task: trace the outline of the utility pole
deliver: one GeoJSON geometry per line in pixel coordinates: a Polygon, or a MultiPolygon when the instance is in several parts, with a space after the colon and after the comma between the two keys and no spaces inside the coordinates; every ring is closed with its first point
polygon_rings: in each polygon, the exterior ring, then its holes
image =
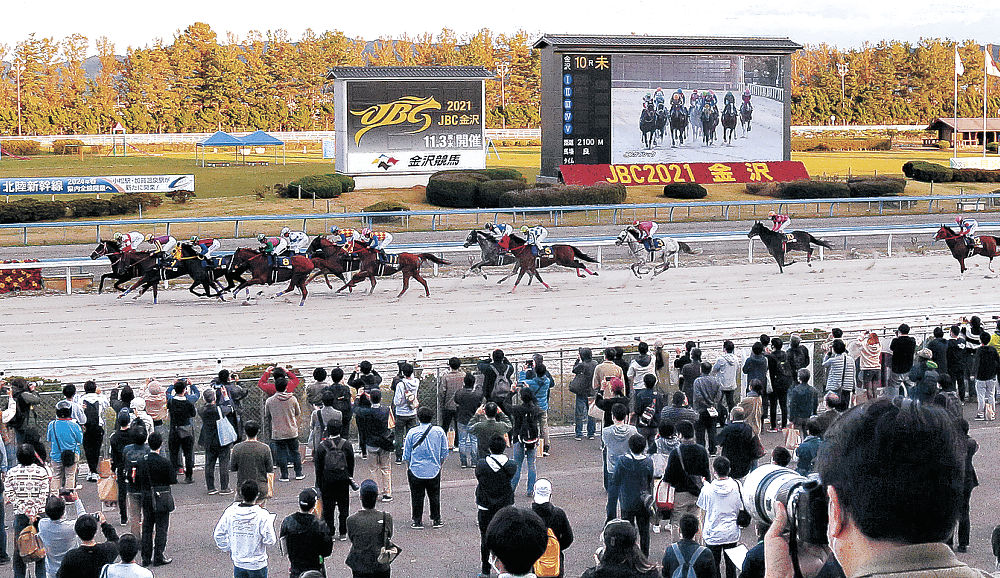
{"type": "Polygon", "coordinates": [[[497,62],[495,65],[497,71],[497,75],[500,77],[501,87],[502,111],[503,111],[502,120],[502,128],[506,130],[505,91],[505,76],[509,73],[510,67],[509,63],[505,62],[497,62]]]}
{"type": "Polygon", "coordinates": [[[21,88],[20,75],[21,77],[19,58],[15,58],[14,62],[16,67],[15,71],[16,73],[17,95],[17,108],[18,130],[18,136],[22,136],[21,104],[21,88]]]}
{"type": "Polygon", "coordinates": [[[842,94],[841,105],[841,116],[846,119],[844,108],[845,94],[845,77],[849,70],[847,64],[843,62],[837,63],[837,71],[841,78],[841,89],[842,94]]]}

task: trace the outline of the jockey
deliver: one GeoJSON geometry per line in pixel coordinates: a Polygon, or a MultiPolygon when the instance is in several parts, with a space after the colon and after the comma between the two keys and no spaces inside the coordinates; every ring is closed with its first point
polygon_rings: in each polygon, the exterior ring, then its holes
{"type": "Polygon", "coordinates": [[[646,108],[647,106],[653,102],[653,98],[651,94],[650,93],[646,93],[643,98],[643,107],[646,108]]]}
{"type": "Polygon", "coordinates": [[[217,239],[211,238],[205,238],[203,239],[196,235],[191,237],[190,242],[191,246],[198,251],[201,258],[206,261],[211,258],[213,252],[221,247],[221,243],[217,239]]]}
{"type": "Polygon", "coordinates": [[[154,236],[150,234],[146,236],[145,241],[154,247],[154,254],[161,263],[166,258],[173,259],[173,252],[177,244],[177,240],[173,237],[168,235],[154,236]]]}
{"type": "Polygon", "coordinates": [[[509,250],[509,237],[513,232],[513,228],[511,225],[504,223],[486,223],[484,229],[493,236],[501,249],[505,251],[509,250]]]}
{"type": "Polygon", "coordinates": [[[637,220],[633,222],[633,226],[638,230],[639,234],[638,240],[645,246],[648,251],[652,251],[652,243],[653,237],[658,228],[658,223],[651,221],[643,221],[637,220]]]}
{"type": "Polygon", "coordinates": [[[978,224],[977,220],[970,218],[957,217],[955,220],[959,228],[958,232],[960,237],[963,237],[969,247],[973,247],[975,243],[975,239],[974,234],[978,228],[978,224]]]}
{"type": "Polygon", "coordinates": [[[377,252],[379,260],[386,262],[387,260],[385,249],[392,242],[393,238],[391,234],[387,232],[377,232],[368,227],[362,228],[357,240],[365,244],[370,249],[377,252]]]}
{"type": "Polygon", "coordinates": [[[714,91],[709,90],[705,98],[706,104],[713,106],[717,106],[717,98],[714,93],[714,91]]]}
{"type": "Polygon", "coordinates": [[[685,102],[685,98],[682,89],[678,89],[671,95],[671,106],[679,105],[680,106],[684,106],[685,102]]]}
{"type": "Polygon", "coordinates": [[[358,231],[351,229],[341,229],[335,226],[330,228],[330,232],[333,237],[331,241],[335,244],[342,247],[347,253],[355,253],[354,243],[358,239],[359,235],[358,231]]]}
{"type": "Polygon", "coordinates": [[[525,244],[531,246],[533,255],[537,257],[542,248],[541,244],[547,236],[548,232],[544,227],[540,226],[529,227],[526,224],[519,229],[522,233],[526,234],[525,244]]]}
{"type": "Polygon", "coordinates": [[[697,89],[693,89],[691,93],[690,102],[691,105],[696,105],[698,101],[701,97],[697,89]]]}
{"type": "Polygon", "coordinates": [[[743,103],[747,105],[748,107],[752,109],[751,100],[751,94],[749,90],[750,89],[745,89],[743,93],[742,98],[743,103]]]}
{"type": "Polygon", "coordinates": [[[262,233],[257,235],[257,240],[260,245],[260,249],[262,253],[273,256],[279,256],[287,253],[289,247],[286,239],[282,237],[268,237],[262,233]]]}
{"type": "Polygon", "coordinates": [[[791,221],[789,215],[779,214],[773,211],[770,211],[768,216],[772,223],[772,231],[785,234],[785,230],[789,225],[791,221]]]}
{"type": "Polygon", "coordinates": [[[665,100],[662,88],[657,87],[654,93],[653,101],[658,105],[662,105],[665,101],[665,100]]]}
{"type": "Polygon", "coordinates": [[[735,116],[737,112],[735,105],[735,98],[732,92],[728,91],[724,98],[724,114],[728,113],[735,116]]]}
{"type": "Polygon", "coordinates": [[[144,238],[142,234],[135,231],[126,233],[116,232],[113,237],[115,242],[119,244],[120,251],[123,253],[134,252],[138,246],[143,242],[144,238]]]}
{"type": "Polygon", "coordinates": [[[298,231],[292,231],[287,227],[283,227],[280,233],[280,237],[286,239],[292,253],[297,254],[305,254],[309,245],[309,237],[304,232],[298,231]]]}

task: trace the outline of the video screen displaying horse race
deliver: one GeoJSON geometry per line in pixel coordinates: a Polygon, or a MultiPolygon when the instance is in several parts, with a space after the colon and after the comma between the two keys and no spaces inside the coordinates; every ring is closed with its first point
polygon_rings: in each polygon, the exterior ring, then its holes
{"type": "Polygon", "coordinates": [[[674,55],[614,54],[611,58],[611,164],[654,162],[774,161],[783,159],[784,111],[784,92],[780,86],[782,74],[780,57],[774,56],[710,55],[674,55]]]}

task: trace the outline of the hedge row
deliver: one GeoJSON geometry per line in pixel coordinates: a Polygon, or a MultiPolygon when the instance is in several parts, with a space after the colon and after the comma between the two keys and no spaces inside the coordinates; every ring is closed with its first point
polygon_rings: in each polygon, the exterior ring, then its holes
{"type": "Polygon", "coordinates": [[[786,199],[860,198],[865,197],[879,197],[899,195],[903,193],[906,185],[905,179],[893,177],[854,177],[845,182],[831,181],[797,180],[788,182],[763,184],[757,183],[748,183],[746,187],[747,193],[786,199]]]}
{"type": "Polygon", "coordinates": [[[337,173],[332,174],[309,175],[293,181],[286,187],[276,187],[278,196],[286,198],[299,198],[300,186],[302,199],[308,198],[329,199],[339,197],[342,193],[355,191],[355,182],[352,177],[337,173]]]}
{"type": "Polygon", "coordinates": [[[891,140],[883,138],[865,138],[861,139],[851,138],[823,137],[815,137],[805,138],[793,137],[791,143],[791,150],[796,151],[887,151],[891,149],[891,140]]]}
{"type": "Polygon", "coordinates": [[[68,201],[47,201],[29,198],[21,199],[8,203],[0,203],[0,223],[13,223],[55,220],[70,217],[98,217],[136,213],[140,205],[148,207],[159,206],[164,201],[160,196],[146,193],[139,194],[119,194],[106,199],[76,199],[68,201]]]}
{"type": "MultiPolygon", "coordinates": [[[[363,212],[376,212],[399,211],[410,211],[409,206],[397,201],[386,200],[377,202],[362,209],[363,212]]],[[[387,223],[399,221],[400,217],[381,216],[371,217],[372,223],[387,223]]]]}
{"type": "Polygon", "coordinates": [[[439,206],[453,208],[491,208],[500,207],[500,198],[503,193],[510,191],[520,191],[525,189],[527,185],[522,175],[514,169],[493,168],[479,170],[441,171],[430,176],[426,190],[426,198],[429,203],[439,206]]]}
{"type": "Polygon", "coordinates": [[[83,141],[75,139],[59,139],[52,142],[52,153],[58,155],[75,154],[79,154],[80,148],[84,146],[83,141]]]}
{"type": "Polygon", "coordinates": [[[671,183],[664,186],[663,195],[664,197],[676,199],[701,199],[707,197],[707,192],[706,188],[699,184],[695,183],[671,183]]]}
{"type": "Polygon", "coordinates": [[[30,140],[6,140],[0,141],[0,147],[6,153],[18,156],[32,156],[41,154],[41,146],[39,142],[30,140]]]}
{"type": "Polygon", "coordinates": [[[590,186],[562,186],[539,187],[523,190],[506,191],[499,196],[499,207],[519,207],[612,204],[620,204],[625,202],[627,194],[626,186],[619,184],[600,183],[590,186]]]}
{"type": "Polygon", "coordinates": [[[971,168],[955,169],[935,163],[920,161],[909,161],[903,165],[903,172],[907,177],[924,182],[1000,182],[1000,170],[992,170],[971,168]]]}

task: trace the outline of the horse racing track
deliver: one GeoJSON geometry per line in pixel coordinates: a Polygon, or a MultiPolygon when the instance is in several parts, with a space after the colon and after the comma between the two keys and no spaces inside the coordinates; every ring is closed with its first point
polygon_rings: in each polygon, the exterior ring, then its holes
{"type": "Polygon", "coordinates": [[[115,293],[4,297],[4,329],[0,336],[0,355],[8,370],[34,371],[28,375],[76,375],[88,372],[145,375],[149,372],[211,370],[216,359],[270,361],[276,357],[308,363],[353,363],[359,357],[395,359],[417,355],[438,358],[454,354],[481,355],[497,346],[513,348],[527,343],[600,344],[601,337],[679,340],[740,331],[795,330],[828,326],[845,320],[884,319],[893,323],[924,321],[924,316],[940,317],[942,309],[983,314],[994,310],[997,279],[984,277],[985,266],[974,268],[959,287],[953,259],[945,254],[876,259],[825,260],[810,268],[800,261],[779,275],[772,260],[748,264],[680,267],[653,278],[636,279],[625,267],[605,268],[598,277],[577,278],[572,271],[547,271],[542,275],[554,288],[547,292],[537,282],[509,294],[510,282],[498,287],[499,269],[490,269],[490,279],[460,277],[461,267],[442,267],[443,276],[431,279],[431,297],[410,292],[396,301],[400,276],[382,279],[372,296],[363,291],[335,294],[319,280],[312,283],[308,305],[301,309],[294,294],[275,299],[261,298],[248,307],[233,301],[201,300],[181,289],[163,292],[158,306],[148,300],[117,299],[115,293]]]}

